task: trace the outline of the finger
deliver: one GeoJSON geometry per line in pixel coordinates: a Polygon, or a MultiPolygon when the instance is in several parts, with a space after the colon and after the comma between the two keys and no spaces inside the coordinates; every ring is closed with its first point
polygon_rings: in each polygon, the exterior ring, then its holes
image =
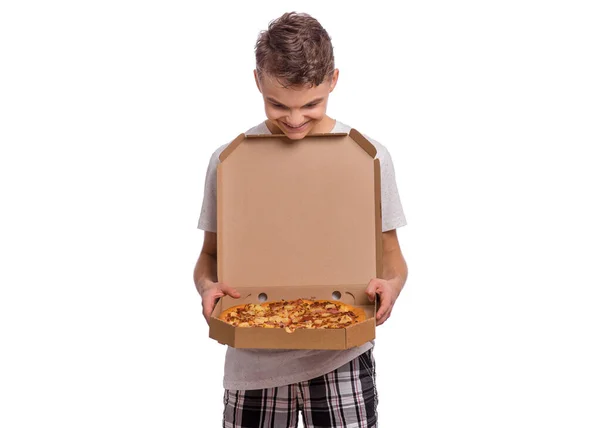
{"type": "Polygon", "coordinates": [[[379,284],[378,280],[376,278],[372,278],[374,279],[371,279],[365,291],[368,296],[369,300],[373,302],[375,299],[379,284]]]}
{"type": "Polygon", "coordinates": [[[386,314],[389,309],[391,309],[391,296],[390,298],[389,292],[384,292],[380,294],[381,303],[376,315],[377,320],[379,320],[386,314]]]}
{"type": "Polygon", "coordinates": [[[203,308],[203,314],[207,320],[207,322],[209,321],[217,301],[221,293],[220,293],[205,297],[202,302],[203,308]]]}
{"type": "Polygon", "coordinates": [[[203,315],[207,323],[211,322],[210,321],[210,318],[212,311],[209,304],[204,302],[203,303],[203,315]]]}
{"type": "Polygon", "coordinates": [[[225,284],[221,284],[221,291],[225,294],[226,294],[234,298],[238,298],[240,297],[240,293],[238,291],[231,287],[225,284]]]}
{"type": "Polygon", "coordinates": [[[376,323],[376,325],[380,325],[386,322],[389,317],[390,317],[392,312],[392,308],[391,308],[387,311],[386,311],[376,323]]]}

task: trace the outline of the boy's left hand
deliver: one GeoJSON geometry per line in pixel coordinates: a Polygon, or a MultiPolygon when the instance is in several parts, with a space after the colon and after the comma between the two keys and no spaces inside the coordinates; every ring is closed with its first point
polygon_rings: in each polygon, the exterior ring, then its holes
{"type": "Polygon", "coordinates": [[[372,278],[365,291],[367,294],[370,301],[374,301],[376,295],[379,295],[380,301],[380,305],[376,315],[376,325],[381,325],[390,317],[394,304],[400,293],[403,286],[399,278],[395,278],[390,280],[376,278],[372,278]]]}

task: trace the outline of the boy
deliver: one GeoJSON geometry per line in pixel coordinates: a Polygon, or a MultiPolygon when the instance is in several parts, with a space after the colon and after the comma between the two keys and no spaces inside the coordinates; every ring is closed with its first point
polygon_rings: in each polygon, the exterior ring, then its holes
{"type": "MultiPolygon", "coordinates": [[[[306,427],[344,427],[369,428],[377,426],[377,393],[375,383],[375,366],[372,353],[373,342],[342,351],[241,349],[228,348],[225,361],[224,428],[259,427],[278,428],[297,427],[299,409],[306,427]]],[[[339,72],[334,66],[333,49],[328,34],[315,19],[305,14],[287,13],[270,23],[268,30],[260,34],[255,48],[256,60],[255,81],[265,103],[266,121],[248,130],[246,134],[282,133],[292,140],[299,140],[311,133],[349,132],[350,127],[326,115],[328,97],[336,85],[339,72]]],[[[380,297],[380,308],[376,315],[378,325],[383,324],[391,314],[392,308],[406,280],[407,268],[399,246],[395,229],[406,224],[396,185],[392,161],[386,147],[369,138],[376,148],[381,167],[383,245],[383,278],[372,278],[365,290],[371,300],[380,297]]],[[[202,298],[203,313],[208,322],[217,298],[226,295],[238,298],[240,294],[228,285],[218,282],[216,265],[216,164],[226,144],[216,149],[211,158],[206,177],[204,200],[198,226],[205,231],[204,244],[194,272],[195,284],[202,298]]]]}

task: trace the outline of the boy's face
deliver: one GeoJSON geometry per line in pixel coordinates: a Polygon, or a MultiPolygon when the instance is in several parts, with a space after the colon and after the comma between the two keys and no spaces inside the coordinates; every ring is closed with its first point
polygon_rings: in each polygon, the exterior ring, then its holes
{"type": "Polygon", "coordinates": [[[256,70],[254,72],[256,83],[263,97],[265,105],[265,112],[271,127],[275,126],[290,139],[301,139],[312,133],[326,133],[330,131],[334,121],[326,116],[327,103],[329,94],[334,89],[337,82],[339,72],[336,68],[331,79],[325,81],[318,86],[308,87],[293,87],[285,88],[273,77],[264,73],[259,80],[256,70]]]}

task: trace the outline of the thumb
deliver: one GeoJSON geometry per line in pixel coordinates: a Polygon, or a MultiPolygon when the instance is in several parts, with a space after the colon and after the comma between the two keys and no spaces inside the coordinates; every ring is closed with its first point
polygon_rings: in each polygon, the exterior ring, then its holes
{"type": "Polygon", "coordinates": [[[378,283],[375,279],[371,279],[365,291],[370,301],[373,302],[375,299],[377,288],[378,283]]]}
{"type": "Polygon", "coordinates": [[[236,298],[240,297],[240,294],[233,288],[225,284],[222,284],[221,286],[221,290],[226,294],[232,297],[236,298]]]}

